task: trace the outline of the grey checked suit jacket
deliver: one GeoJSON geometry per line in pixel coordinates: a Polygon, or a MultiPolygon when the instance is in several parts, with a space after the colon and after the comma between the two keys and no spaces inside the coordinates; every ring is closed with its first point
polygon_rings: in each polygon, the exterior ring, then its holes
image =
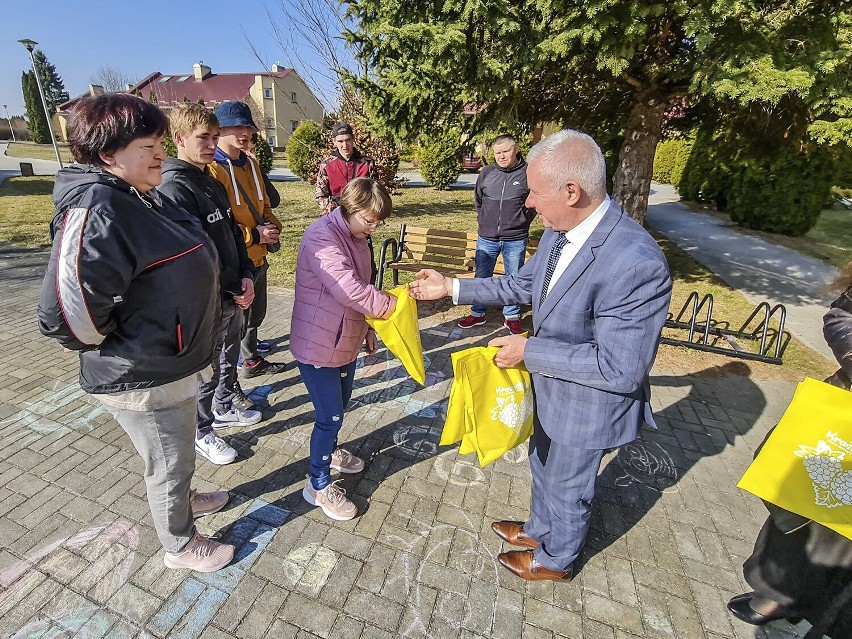
{"type": "Polygon", "coordinates": [[[654,239],[613,201],[593,233],[552,288],[543,305],[539,304],[546,266],[556,234],[547,229],[534,256],[512,277],[460,279],[458,304],[482,303],[488,305],[533,304],[533,330],[525,348],[524,361],[532,376],[535,396],[536,422],[552,440],[586,449],[610,449],[634,440],[644,421],[654,427],[650,404],[649,372],[656,354],[671,295],[672,284],[665,257],[654,239]]]}

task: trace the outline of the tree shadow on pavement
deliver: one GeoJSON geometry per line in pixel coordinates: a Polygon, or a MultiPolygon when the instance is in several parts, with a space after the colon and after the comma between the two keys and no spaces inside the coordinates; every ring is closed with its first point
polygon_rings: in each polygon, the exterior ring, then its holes
{"type": "MultiPolygon", "coordinates": [[[[744,448],[742,456],[732,460],[718,457],[734,446],[736,438],[749,432],[767,404],[761,389],[749,378],[750,368],[744,362],[734,361],[689,375],[651,377],[653,387],[689,388],[688,394],[655,414],[658,430],[643,429],[635,441],[620,448],[600,473],[586,548],[578,561],[580,566],[615,543],[626,544],[628,555],[632,556],[631,532],[637,527],[648,529],[652,554],[639,561],[655,561],[661,567],[678,571],[684,549],[674,543],[677,537],[669,528],[679,522],[705,530],[718,537],[718,529],[749,544],[754,532],[741,529],[740,511],[733,511],[729,506],[741,499],[736,484],[752,453],[744,448]],[[715,455],[717,459],[712,465],[700,462],[715,455]]],[[[687,559],[732,570],[725,548],[697,548],[687,559]]]]}

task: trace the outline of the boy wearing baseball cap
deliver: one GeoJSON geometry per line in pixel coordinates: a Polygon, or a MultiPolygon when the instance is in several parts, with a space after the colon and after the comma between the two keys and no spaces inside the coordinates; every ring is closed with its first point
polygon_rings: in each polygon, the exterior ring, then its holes
{"type": "Polygon", "coordinates": [[[284,365],[267,361],[257,353],[257,332],[266,314],[267,302],[267,252],[278,250],[279,235],[282,225],[272,212],[261,170],[257,160],[247,154],[253,135],[258,129],[246,104],[238,101],[225,101],[214,110],[220,125],[220,135],[213,162],[209,166],[210,173],[225,187],[234,217],[241,229],[248,253],[257,273],[254,285],[255,299],[246,311],[240,350],[243,360],[241,376],[247,378],[284,372],[284,365]]]}
{"type": "Polygon", "coordinates": [[[376,177],[375,165],[373,159],[362,155],[355,147],[353,129],[349,123],[339,122],[332,127],[332,139],[336,148],[331,156],[320,163],[316,182],[315,197],[320,208],[324,214],[330,212],[338,205],[340,195],[344,187],[352,180],[357,177],[376,177]]]}

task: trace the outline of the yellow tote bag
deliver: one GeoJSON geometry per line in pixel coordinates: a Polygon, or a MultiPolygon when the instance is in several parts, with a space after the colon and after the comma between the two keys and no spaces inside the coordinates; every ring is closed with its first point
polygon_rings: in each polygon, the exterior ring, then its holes
{"type": "Polygon", "coordinates": [[[451,356],[454,377],[450,392],[446,418],[439,445],[444,446],[454,444],[461,441],[465,435],[472,427],[472,423],[467,417],[465,406],[465,394],[463,386],[462,363],[465,358],[478,357],[477,349],[466,349],[468,350],[453,352],[451,356]]]}
{"type": "Polygon", "coordinates": [[[404,285],[386,292],[397,298],[397,303],[394,311],[388,319],[366,318],[369,325],[373,327],[383,343],[401,362],[411,377],[421,385],[425,385],[425,367],[418,323],[418,317],[416,301],[407,294],[408,286],[404,285]]]}
{"type": "Polygon", "coordinates": [[[460,454],[477,453],[481,467],[485,467],[528,439],[532,432],[533,424],[533,399],[530,375],[524,367],[501,369],[492,361],[499,348],[475,347],[452,355],[455,377],[450,396],[450,403],[441,440],[442,445],[451,444],[461,439],[460,454]]]}
{"type": "Polygon", "coordinates": [[[741,488],[785,509],[819,523],[852,540],[852,393],[823,382],[808,378],[799,384],[790,403],[781,420],[769,437],[760,452],[737,485],[741,488]]]}

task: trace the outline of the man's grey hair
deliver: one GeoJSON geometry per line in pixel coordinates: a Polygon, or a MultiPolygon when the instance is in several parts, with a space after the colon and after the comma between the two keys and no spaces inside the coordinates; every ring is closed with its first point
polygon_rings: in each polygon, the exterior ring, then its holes
{"type": "Polygon", "coordinates": [[[554,192],[562,189],[567,182],[575,182],[592,200],[601,199],[606,195],[606,163],[601,149],[592,137],[580,131],[569,129],[563,129],[548,136],[532,147],[527,156],[528,165],[538,161],[542,176],[554,192]]]}

